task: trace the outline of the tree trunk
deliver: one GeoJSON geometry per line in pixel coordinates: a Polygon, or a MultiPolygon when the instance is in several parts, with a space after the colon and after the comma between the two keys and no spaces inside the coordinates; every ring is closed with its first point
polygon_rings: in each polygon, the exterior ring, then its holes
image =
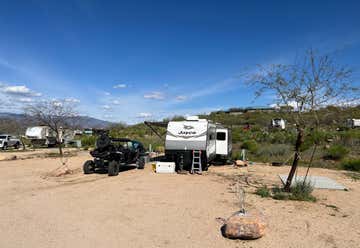
{"type": "Polygon", "coordinates": [[[56,137],[57,135],[57,142],[60,156],[62,157],[63,156],[62,143],[60,137],[60,136],[57,132],[56,137]]]}
{"type": "Polygon", "coordinates": [[[24,138],[22,137],[20,137],[20,140],[23,147],[23,151],[27,150],[26,149],[25,142],[24,143],[24,138]]]}
{"type": "Polygon", "coordinates": [[[62,143],[60,142],[58,143],[59,153],[62,158],[63,154],[62,147],[62,143]]]}
{"type": "Polygon", "coordinates": [[[294,158],[291,169],[288,176],[284,189],[286,192],[290,192],[291,183],[295,173],[298,165],[298,161],[300,160],[300,149],[303,142],[303,137],[304,131],[303,129],[299,127],[298,129],[298,133],[295,148],[295,153],[294,158]]]}

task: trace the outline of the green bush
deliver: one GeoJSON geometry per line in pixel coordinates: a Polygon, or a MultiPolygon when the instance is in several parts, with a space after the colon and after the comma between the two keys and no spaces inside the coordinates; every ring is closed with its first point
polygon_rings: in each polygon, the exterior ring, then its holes
{"type": "Polygon", "coordinates": [[[277,192],[273,194],[273,199],[278,200],[287,200],[289,199],[289,195],[291,194],[281,191],[277,192]]]}
{"type": "Polygon", "coordinates": [[[277,186],[272,189],[272,198],[276,200],[287,200],[289,199],[289,195],[291,194],[288,193],[283,191],[283,189],[277,186]]]}
{"type": "Polygon", "coordinates": [[[261,186],[263,187],[257,189],[255,192],[255,194],[256,194],[262,197],[262,198],[266,197],[270,197],[271,195],[270,191],[267,187],[266,184],[265,186],[261,186]]]}
{"type": "Polygon", "coordinates": [[[277,132],[272,133],[270,142],[274,144],[281,144],[286,143],[286,135],[285,133],[280,131],[275,131],[277,132]]]}
{"type": "Polygon", "coordinates": [[[289,154],[291,150],[291,148],[289,145],[283,144],[274,144],[270,145],[264,145],[258,148],[257,155],[257,156],[264,157],[273,157],[284,156],[285,154],[289,154]]]}
{"type": "Polygon", "coordinates": [[[315,202],[316,200],[316,198],[311,194],[313,190],[314,189],[312,184],[309,182],[296,182],[296,184],[295,185],[291,187],[291,194],[289,198],[291,200],[306,201],[310,201],[315,202]]]}
{"type": "Polygon", "coordinates": [[[257,151],[258,147],[258,145],[256,141],[252,140],[247,140],[243,142],[241,146],[242,149],[246,149],[250,151],[251,152],[255,153],[257,151]]]}
{"type": "Polygon", "coordinates": [[[360,159],[354,159],[352,160],[348,160],[341,163],[341,168],[345,170],[354,171],[360,171],[360,159]]]}
{"type": "Polygon", "coordinates": [[[164,153],[165,151],[165,147],[163,146],[159,146],[155,147],[154,151],[160,153],[164,153]]]}
{"type": "Polygon", "coordinates": [[[81,141],[82,147],[95,147],[96,139],[98,137],[94,136],[85,136],[85,135],[81,137],[81,141]]]}
{"type": "Polygon", "coordinates": [[[272,189],[272,198],[278,200],[289,200],[304,201],[308,201],[315,202],[316,198],[311,194],[313,190],[313,187],[310,182],[298,182],[293,186],[291,187],[290,192],[290,193],[284,191],[282,188],[276,187],[272,189]]]}
{"type": "Polygon", "coordinates": [[[233,160],[237,160],[241,159],[241,151],[233,151],[232,154],[232,158],[233,160]]]}
{"type": "Polygon", "coordinates": [[[332,145],[326,152],[324,158],[330,160],[340,160],[344,158],[349,152],[349,150],[345,147],[341,145],[332,145]]]}

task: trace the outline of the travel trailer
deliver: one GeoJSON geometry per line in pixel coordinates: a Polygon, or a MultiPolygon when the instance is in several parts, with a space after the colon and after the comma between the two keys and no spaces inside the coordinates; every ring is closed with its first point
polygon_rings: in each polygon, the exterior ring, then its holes
{"type": "Polygon", "coordinates": [[[284,119],[276,118],[274,119],[272,119],[271,122],[271,128],[277,128],[283,130],[285,130],[285,121],[284,119]]]}
{"type": "Polygon", "coordinates": [[[183,121],[170,121],[167,126],[167,130],[165,142],[165,154],[166,160],[175,162],[177,170],[185,169],[186,170],[190,169],[192,164],[194,152],[200,152],[202,170],[206,170],[209,163],[213,161],[218,157],[224,158],[227,156],[231,156],[231,137],[229,130],[219,125],[205,119],[201,119],[197,116],[192,116],[183,121]],[[220,139],[217,146],[217,138],[218,134],[220,139]]]}
{"type": "Polygon", "coordinates": [[[360,119],[347,119],[347,127],[352,128],[360,128],[360,119]]]}
{"type": "Polygon", "coordinates": [[[32,145],[42,146],[46,146],[50,147],[56,145],[56,134],[47,126],[36,126],[34,127],[29,127],[26,129],[25,136],[28,140],[29,139],[32,145]]]}
{"type": "MultiPolygon", "coordinates": [[[[25,133],[25,137],[30,140],[32,145],[41,146],[47,146],[49,147],[54,146],[58,143],[56,137],[56,133],[47,126],[37,126],[33,127],[28,127],[25,133]]],[[[72,140],[74,137],[74,132],[69,130],[61,130],[60,135],[60,142],[66,142],[72,140]]]]}

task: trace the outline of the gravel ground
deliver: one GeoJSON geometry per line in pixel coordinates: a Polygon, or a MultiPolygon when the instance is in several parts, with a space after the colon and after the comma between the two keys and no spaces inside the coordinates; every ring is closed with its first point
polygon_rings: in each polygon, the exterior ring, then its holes
{"type": "Polygon", "coordinates": [[[154,174],[148,164],[144,170],[127,168],[116,177],[109,177],[105,174],[82,175],[81,164],[90,157],[86,152],[80,152],[77,156],[69,158],[68,163],[75,173],[60,178],[48,177],[48,172],[60,166],[60,160],[53,158],[39,158],[0,162],[0,247],[34,247],[39,248],[62,247],[109,247],[241,247],[359,247],[360,239],[360,182],[347,178],[343,172],[320,169],[312,169],[311,174],[331,177],[346,186],[350,191],[315,190],[314,194],[319,200],[315,203],[287,201],[278,201],[253,195],[255,188],[263,184],[271,185],[280,183],[277,174],[286,174],[290,167],[274,167],[263,165],[255,165],[248,168],[235,169],[231,167],[212,167],[203,175],[154,174]],[[216,218],[226,218],[239,209],[234,192],[236,182],[240,183],[247,192],[246,197],[247,208],[257,208],[266,215],[269,225],[266,235],[261,239],[253,241],[245,241],[229,240],[222,237],[220,232],[221,222],[216,218]]]}

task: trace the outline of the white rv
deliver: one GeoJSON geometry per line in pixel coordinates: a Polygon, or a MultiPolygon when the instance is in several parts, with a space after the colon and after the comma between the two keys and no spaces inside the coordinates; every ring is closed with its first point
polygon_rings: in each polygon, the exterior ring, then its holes
{"type": "Polygon", "coordinates": [[[277,128],[283,130],[285,130],[286,124],[285,126],[285,121],[284,119],[276,118],[274,119],[272,119],[271,122],[271,127],[273,128],[277,128]]]}
{"type": "Polygon", "coordinates": [[[34,127],[28,127],[25,133],[26,138],[30,140],[32,145],[44,146],[45,145],[51,147],[49,146],[53,146],[57,143],[56,140],[56,134],[47,126],[36,126],[34,127]]]}
{"type": "Polygon", "coordinates": [[[352,128],[359,128],[360,126],[360,119],[347,119],[347,127],[352,128]]]}
{"type": "MultiPolygon", "coordinates": [[[[217,136],[217,125],[214,123],[205,119],[200,119],[196,116],[192,116],[183,121],[170,121],[167,126],[167,131],[165,143],[165,154],[166,160],[175,162],[178,169],[188,169],[191,167],[193,151],[201,151],[201,156],[202,167],[205,171],[209,163],[216,158],[217,152],[216,138],[217,136]]],[[[230,135],[225,135],[225,141],[221,140],[218,148],[222,155],[231,153],[231,151],[224,152],[230,147],[228,145],[230,135]],[[226,146],[223,149],[222,145],[226,146]]],[[[221,129],[225,131],[225,128],[221,129]]]]}
{"type": "MultiPolygon", "coordinates": [[[[34,127],[28,127],[25,134],[26,138],[30,140],[32,145],[42,146],[46,146],[50,147],[55,145],[57,144],[56,133],[47,126],[36,126],[34,127]]],[[[74,132],[70,130],[66,129],[67,130],[61,130],[60,135],[60,142],[65,142],[65,143],[73,139],[74,137],[74,132]]]]}

